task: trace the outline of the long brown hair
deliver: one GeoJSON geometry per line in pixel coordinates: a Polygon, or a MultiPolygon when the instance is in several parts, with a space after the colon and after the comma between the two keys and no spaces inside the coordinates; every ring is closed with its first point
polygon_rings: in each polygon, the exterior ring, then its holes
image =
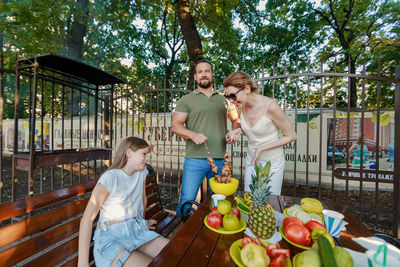
{"type": "Polygon", "coordinates": [[[258,84],[254,83],[250,76],[247,73],[240,71],[233,73],[227,77],[223,83],[223,87],[226,88],[230,86],[233,86],[239,89],[243,88],[247,85],[249,85],[251,90],[251,92],[257,92],[258,90],[258,84]]]}
{"type": "Polygon", "coordinates": [[[148,143],[144,140],[140,138],[132,136],[126,138],[122,141],[118,147],[116,152],[114,161],[112,164],[108,169],[120,169],[124,167],[126,165],[127,161],[126,151],[129,149],[133,150],[131,151],[136,151],[144,148],[149,147],[148,143]]]}

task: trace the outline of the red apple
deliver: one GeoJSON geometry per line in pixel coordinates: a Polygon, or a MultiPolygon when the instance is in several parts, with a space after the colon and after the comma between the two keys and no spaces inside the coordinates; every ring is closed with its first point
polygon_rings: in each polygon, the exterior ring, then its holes
{"type": "Polygon", "coordinates": [[[240,212],[237,207],[233,207],[230,212],[232,214],[234,214],[240,221],[240,212]]]}
{"type": "Polygon", "coordinates": [[[208,225],[215,229],[219,229],[221,227],[222,223],[222,215],[218,213],[210,213],[208,216],[207,221],[208,225]]]}
{"type": "Polygon", "coordinates": [[[211,210],[210,214],[217,213],[219,213],[217,207],[213,207],[211,210]]]}
{"type": "Polygon", "coordinates": [[[305,225],[305,226],[311,233],[312,231],[312,230],[316,228],[320,228],[326,231],[326,229],[320,222],[313,220],[308,221],[305,225]]]}

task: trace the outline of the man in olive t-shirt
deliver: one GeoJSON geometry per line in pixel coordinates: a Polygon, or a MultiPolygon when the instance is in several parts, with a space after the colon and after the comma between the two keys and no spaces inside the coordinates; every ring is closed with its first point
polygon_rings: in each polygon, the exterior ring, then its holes
{"type": "Polygon", "coordinates": [[[197,83],[197,89],[189,94],[182,97],[178,102],[172,118],[172,131],[177,135],[186,139],[186,152],[182,178],[182,183],[180,200],[176,212],[177,216],[182,216],[181,210],[182,204],[188,201],[194,200],[205,176],[208,179],[215,177],[207,160],[208,155],[204,143],[206,143],[210,154],[213,158],[220,171],[224,162],[224,156],[226,148],[227,118],[231,120],[233,129],[240,128],[240,121],[235,106],[230,103],[225,97],[214,90],[212,84],[214,74],[212,64],[205,60],[201,60],[196,63],[194,77],[197,83]]]}

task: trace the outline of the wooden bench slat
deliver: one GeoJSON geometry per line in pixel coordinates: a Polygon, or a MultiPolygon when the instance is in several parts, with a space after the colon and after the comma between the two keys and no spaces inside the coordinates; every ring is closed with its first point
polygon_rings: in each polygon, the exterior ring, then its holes
{"type": "Polygon", "coordinates": [[[158,203],[153,206],[149,208],[149,206],[145,213],[145,217],[146,219],[150,219],[156,214],[160,211],[162,211],[161,207],[162,206],[158,203]]]}
{"type": "Polygon", "coordinates": [[[152,174],[149,172],[148,176],[146,178],[146,185],[152,184],[156,183],[156,177],[152,174]]]}
{"type": "Polygon", "coordinates": [[[93,189],[97,182],[98,181],[91,181],[81,184],[74,185],[69,187],[46,193],[16,201],[0,205],[0,221],[1,221],[32,211],[32,210],[47,206],[61,201],[62,200],[81,195],[93,189]]]}
{"type": "Polygon", "coordinates": [[[11,265],[15,264],[58,242],[78,231],[81,217],[79,217],[67,223],[46,232],[32,238],[8,249],[0,253],[0,262],[6,262],[11,265]]]}
{"type": "MultiPolygon", "coordinates": [[[[163,212],[159,212],[163,215],[167,215],[162,218],[162,219],[156,221],[159,223],[157,223],[155,231],[158,233],[160,233],[175,217],[175,216],[166,212],[162,211],[163,212]]],[[[159,215],[158,213],[156,216],[159,215]]]]}
{"type": "Polygon", "coordinates": [[[155,194],[151,195],[151,196],[147,198],[147,207],[148,207],[155,203],[160,202],[159,199],[158,194],[155,194]]]}
{"type": "Polygon", "coordinates": [[[29,262],[30,267],[31,266],[52,266],[62,261],[69,256],[76,252],[76,248],[78,247],[78,243],[79,235],[77,235],[77,236],[53,249],[37,258],[29,262]]]}
{"type": "MultiPolygon", "coordinates": [[[[70,260],[66,262],[59,266],[66,267],[76,267],[78,264],[78,254],[76,251],[76,255],[70,259],[70,260]]],[[[89,262],[93,261],[94,260],[93,249],[94,243],[91,243],[90,249],[89,252],[89,262]]]]}
{"type": "Polygon", "coordinates": [[[58,222],[65,220],[71,217],[83,212],[88,202],[89,198],[86,198],[79,201],[71,203],[66,205],[47,212],[10,225],[3,227],[0,232],[0,248],[24,237],[39,231],[44,230],[58,222]]]}
{"type": "Polygon", "coordinates": [[[162,230],[160,234],[165,237],[166,237],[182,222],[182,218],[180,217],[174,216],[173,220],[162,230]]]}
{"type": "Polygon", "coordinates": [[[156,186],[157,185],[153,184],[147,187],[146,188],[146,196],[147,196],[153,193],[157,192],[156,187],[156,186]]]}

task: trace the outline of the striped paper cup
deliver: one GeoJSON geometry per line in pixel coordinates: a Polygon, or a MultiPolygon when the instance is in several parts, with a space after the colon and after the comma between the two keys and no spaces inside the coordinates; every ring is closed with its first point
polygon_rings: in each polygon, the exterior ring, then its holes
{"type": "Polygon", "coordinates": [[[340,236],[341,228],[343,221],[344,215],[336,211],[330,210],[323,210],[322,212],[323,216],[324,224],[329,234],[333,237],[338,237],[340,236]]]}

